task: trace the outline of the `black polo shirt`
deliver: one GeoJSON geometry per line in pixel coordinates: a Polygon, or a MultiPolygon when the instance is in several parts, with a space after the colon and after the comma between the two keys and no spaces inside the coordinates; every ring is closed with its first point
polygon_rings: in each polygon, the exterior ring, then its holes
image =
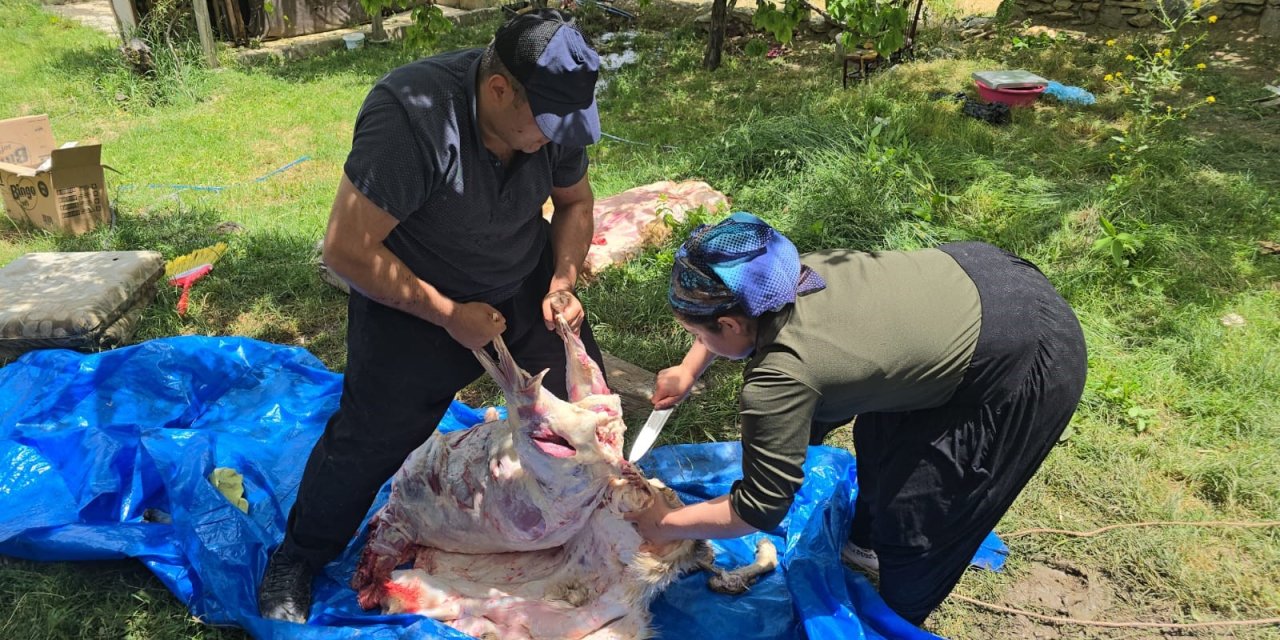
{"type": "Polygon", "coordinates": [[[553,187],[571,187],[584,177],[588,163],[585,150],[549,143],[533,154],[517,152],[507,168],[484,146],[476,119],[476,78],[482,50],[472,49],[439,54],[395,69],[379,80],[366,98],[356,122],[352,148],[343,168],[348,178],[371,201],[400,221],[383,244],[418,276],[454,300],[496,303],[511,297],[536,266],[549,235],[540,210],[553,187]]]}

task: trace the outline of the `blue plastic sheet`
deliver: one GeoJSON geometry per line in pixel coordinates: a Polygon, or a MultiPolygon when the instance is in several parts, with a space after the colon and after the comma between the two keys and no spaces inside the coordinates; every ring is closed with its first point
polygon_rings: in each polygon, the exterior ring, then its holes
{"type": "MultiPolygon", "coordinates": [[[[318,580],[312,619],[307,626],[264,620],[257,615],[255,592],[270,550],[278,543],[310,449],[337,405],[342,379],[304,350],[239,338],[176,337],[93,355],[62,351],[33,352],[0,370],[0,554],[43,561],[138,558],[197,616],[210,623],[240,625],[258,638],[461,638],[465,636],[431,620],[409,615],[388,616],[360,610],[347,584],[364,538],[360,535],[318,580]],[[216,467],[230,467],[243,475],[248,514],[229,503],[207,479],[216,467]],[[170,516],[170,522],[155,522],[156,509],[170,516]]],[[[850,523],[856,486],[852,456],[838,448],[814,447],[806,464],[807,480],[792,512],[774,535],[784,565],[742,597],[720,596],[705,589],[705,575],[693,574],[678,581],[651,606],[660,637],[757,639],[802,638],[933,638],[890,612],[865,578],[840,566],[837,553],[850,523]]],[[[723,494],[741,472],[737,443],[661,447],[646,457],[643,467],[693,501],[723,494]]],[[[718,562],[729,567],[752,560],[755,538],[717,542],[718,562]]],[[[440,427],[449,431],[480,423],[481,412],[455,402],[440,427]]],[[[1007,551],[993,534],[974,562],[998,570],[1007,551]]],[[[386,501],[386,486],[373,508],[386,501]]]]}

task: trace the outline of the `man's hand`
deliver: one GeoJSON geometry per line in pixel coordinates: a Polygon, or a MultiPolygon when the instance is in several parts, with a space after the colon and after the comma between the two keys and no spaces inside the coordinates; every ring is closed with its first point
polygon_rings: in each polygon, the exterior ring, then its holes
{"type": "Polygon", "coordinates": [[[561,288],[550,291],[544,298],[542,302],[542,311],[546,328],[551,331],[555,331],[556,325],[555,318],[556,314],[563,314],[566,321],[575,334],[579,333],[581,325],[585,317],[584,309],[576,296],[571,290],[561,288]]]}
{"type": "Polygon", "coordinates": [[[443,326],[452,338],[463,346],[471,350],[480,350],[505,331],[506,327],[505,318],[494,307],[482,302],[458,303],[449,314],[443,326]]]}
{"type": "Polygon", "coordinates": [[[682,365],[678,365],[660,371],[656,378],[652,400],[655,410],[667,409],[674,406],[687,397],[696,381],[696,377],[682,365]]]}

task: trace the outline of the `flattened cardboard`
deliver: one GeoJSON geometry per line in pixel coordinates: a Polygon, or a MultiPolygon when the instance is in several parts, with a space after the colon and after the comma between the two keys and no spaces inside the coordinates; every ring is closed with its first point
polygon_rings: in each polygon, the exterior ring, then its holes
{"type": "Polygon", "coordinates": [[[0,121],[0,163],[19,165],[34,168],[49,157],[54,147],[54,140],[47,115],[38,115],[0,121]]]}

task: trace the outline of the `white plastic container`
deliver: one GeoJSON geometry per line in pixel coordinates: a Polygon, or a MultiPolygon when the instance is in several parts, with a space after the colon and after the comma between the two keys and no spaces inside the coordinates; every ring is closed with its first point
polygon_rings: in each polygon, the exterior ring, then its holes
{"type": "Polygon", "coordinates": [[[361,32],[354,32],[352,33],[344,34],[342,38],[345,44],[347,50],[359,49],[363,46],[365,39],[365,34],[361,32]]]}

